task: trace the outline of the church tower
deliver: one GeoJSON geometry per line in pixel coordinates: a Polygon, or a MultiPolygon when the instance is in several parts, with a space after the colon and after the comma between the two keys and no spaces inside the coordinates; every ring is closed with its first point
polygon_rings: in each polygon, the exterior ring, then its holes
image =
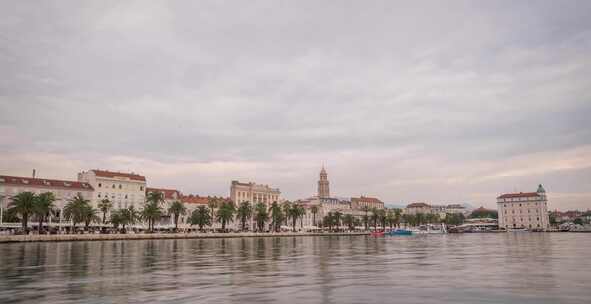
{"type": "Polygon", "coordinates": [[[329,183],[325,169],[322,166],[322,169],[320,173],[320,179],[318,182],[318,195],[319,199],[330,198],[329,183]]]}

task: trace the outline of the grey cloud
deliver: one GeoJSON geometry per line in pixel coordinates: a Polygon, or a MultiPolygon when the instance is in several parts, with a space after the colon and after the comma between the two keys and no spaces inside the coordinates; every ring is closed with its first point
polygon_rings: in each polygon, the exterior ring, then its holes
{"type": "MultiPolygon", "coordinates": [[[[394,201],[411,198],[415,188],[391,190],[377,181],[411,178],[421,180],[420,176],[397,175],[398,166],[379,164],[382,153],[396,155],[386,160],[396,163],[409,160],[438,159],[451,165],[484,161],[498,162],[504,159],[548,151],[559,152],[591,144],[590,105],[591,3],[582,1],[413,3],[382,1],[367,2],[261,1],[247,3],[210,1],[188,2],[112,1],[82,2],[38,2],[0,3],[0,130],[11,133],[6,142],[0,144],[0,153],[13,155],[34,151],[76,157],[84,163],[93,162],[91,156],[103,159],[121,155],[173,165],[184,162],[242,162],[264,164],[259,177],[267,173],[295,197],[308,194],[302,163],[309,162],[310,171],[326,160],[345,166],[332,172],[342,179],[342,192],[372,191],[394,201]],[[294,165],[281,165],[282,173],[269,173],[287,158],[294,165]],[[360,159],[352,165],[341,160],[351,153],[360,159]],[[355,170],[357,179],[350,179],[346,170],[355,170]]],[[[432,183],[441,174],[433,167],[416,168],[426,181],[416,187],[436,188],[432,183]]],[[[170,183],[189,184],[178,176],[170,183]]],[[[207,186],[219,192],[219,186],[212,183],[207,186]]],[[[226,172],[229,181],[236,172],[226,172]]],[[[447,193],[449,199],[464,199],[447,193]]]]}

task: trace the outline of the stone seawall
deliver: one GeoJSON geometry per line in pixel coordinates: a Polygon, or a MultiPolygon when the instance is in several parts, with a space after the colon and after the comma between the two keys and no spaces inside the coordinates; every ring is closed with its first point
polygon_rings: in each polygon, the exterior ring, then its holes
{"type": "Polygon", "coordinates": [[[121,240],[137,240],[160,239],[196,239],[219,238],[233,238],[256,237],[290,237],[313,236],[356,236],[369,235],[369,232],[328,233],[303,233],[281,232],[279,233],[173,233],[133,234],[80,234],[58,235],[0,235],[0,243],[25,242],[58,242],[81,241],[98,241],[121,240]]]}

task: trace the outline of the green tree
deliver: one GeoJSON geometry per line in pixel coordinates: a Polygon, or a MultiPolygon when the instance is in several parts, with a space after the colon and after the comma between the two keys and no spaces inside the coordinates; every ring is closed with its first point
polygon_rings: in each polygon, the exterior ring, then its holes
{"type": "Polygon", "coordinates": [[[314,205],[312,206],[311,206],[310,210],[312,214],[313,218],[313,226],[316,226],[316,216],[319,211],[319,209],[318,205],[314,205]]]}
{"type": "Polygon", "coordinates": [[[185,215],[187,210],[183,203],[177,200],[177,201],[172,202],[169,208],[168,209],[168,214],[173,216],[174,223],[175,227],[174,230],[177,231],[178,229],[178,222],[179,218],[181,215],[185,215]]]}
{"type": "Polygon", "coordinates": [[[122,214],[123,213],[119,210],[117,210],[110,213],[110,221],[114,228],[117,229],[118,229],[119,226],[123,224],[124,220],[122,214]]]}
{"type": "Polygon", "coordinates": [[[129,225],[134,225],[140,217],[140,212],[139,212],[135,209],[133,205],[125,209],[121,209],[119,212],[121,217],[121,224],[124,232],[126,232],[126,226],[129,225]]]}
{"type": "Polygon", "coordinates": [[[265,223],[269,220],[269,216],[266,205],[263,203],[257,203],[255,207],[255,219],[257,226],[257,230],[260,232],[265,231],[265,223]]]}
{"type": "Polygon", "coordinates": [[[584,223],[583,224],[583,219],[579,217],[580,218],[576,218],[573,222],[574,224],[579,225],[583,225],[584,223]]]}
{"type": "Polygon", "coordinates": [[[368,213],[370,210],[371,209],[367,206],[362,206],[361,209],[365,213],[363,217],[363,221],[365,228],[366,232],[369,228],[369,220],[368,213]]]}
{"type": "Polygon", "coordinates": [[[199,206],[198,208],[193,211],[189,220],[191,225],[198,225],[200,231],[203,231],[203,227],[211,225],[211,219],[212,221],[211,215],[209,209],[205,206],[199,206]]]}
{"type": "Polygon", "coordinates": [[[155,191],[157,192],[151,192],[147,194],[146,199],[143,210],[141,211],[141,215],[142,219],[147,221],[148,227],[149,232],[153,232],[154,225],[155,221],[160,219],[162,215],[162,210],[160,204],[164,202],[164,197],[163,193],[155,191]]]}
{"type": "Polygon", "coordinates": [[[86,204],[83,209],[82,212],[82,218],[85,225],[85,230],[88,230],[89,226],[92,221],[96,222],[100,221],[100,219],[97,214],[98,212],[97,210],[93,208],[90,204],[86,204]]]}
{"type": "Polygon", "coordinates": [[[38,229],[39,233],[41,233],[43,225],[44,220],[49,217],[51,212],[54,207],[54,203],[56,199],[52,192],[45,192],[36,196],[35,206],[34,208],[34,212],[39,222],[38,229]]]}
{"type": "Polygon", "coordinates": [[[470,214],[470,218],[490,218],[497,219],[498,217],[498,212],[495,210],[486,209],[482,207],[479,208],[475,210],[470,214]]]}
{"type": "Polygon", "coordinates": [[[379,212],[377,208],[371,208],[371,220],[373,224],[374,230],[374,231],[377,230],[378,226],[378,221],[380,221],[380,216],[379,212]]]}
{"type": "Polygon", "coordinates": [[[391,231],[395,225],[396,219],[395,213],[393,209],[388,209],[386,213],[386,221],[388,224],[390,228],[391,231]]]}
{"type": "Polygon", "coordinates": [[[222,231],[226,232],[226,224],[230,222],[234,216],[236,209],[233,203],[231,202],[225,202],[223,203],[222,203],[217,212],[217,219],[221,224],[222,231]]]}
{"type": "Polygon", "coordinates": [[[351,214],[346,214],[343,218],[343,224],[347,226],[349,230],[354,230],[355,226],[355,220],[353,215],[351,214]]]}
{"type": "Polygon", "coordinates": [[[273,202],[270,208],[272,226],[274,231],[276,232],[280,231],[281,225],[283,221],[284,216],[281,208],[278,204],[277,202],[273,202]]]}
{"type": "Polygon", "coordinates": [[[248,220],[252,217],[253,209],[251,205],[248,201],[246,201],[241,203],[237,210],[237,216],[241,224],[241,230],[244,231],[246,230],[246,224],[248,220]]]}
{"type": "Polygon", "coordinates": [[[36,195],[32,192],[21,192],[11,198],[11,202],[9,206],[9,210],[20,216],[23,230],[26,233],[28,233],[28,222],[29,218],[35,211],[36,199],[36,195]]]}
{"type": "Polygon", "coordinates": [[[112,207],[112,204],[108,198],[104,198],[98,205],[98,209],[102,212],[103,216],[102,217],[102,223],[105,224],[106,222],[106,215],[112,207]]]}
{"type": "Polygon", "coordinates": [[[333,213],[333,222],[332,220],[333,225],[335,225],[337,230],[339,229],[341,225],[341,221],[343,214],[341,212],[337,211],[333,213]]]}
{"type": "Polygon", "coordinates": [[[323,219],[322,221],[323,227],[326,227],[330,230],[328,231],[332,231],[332,227],[333,227],[335,223],[334,214],[331,212],[329,212],[323,219]]]}
{"type": "Polygon", "coordinates": [[[79,194],[73,198],[68,202],[64,208],[64,217],[68,220],[72,220],[72,231],[76,230],[76,224],[79,223],[84,222],[85,218],[85,215],[87,211],[87,207],[89,206],[89,200],[84,199],[81,194],[79,194]]]}
{"type": "Polygon", "coordinates": [[[286,209],[285,207],[286,217],[286,218],[290,218],[292,222],[292,231],[295,232],[296,230],[297,220],[302,217],[305,213],[305,211],[304,207],[299,204],[295,203],[291,204],[290,203],[286,209]]]}

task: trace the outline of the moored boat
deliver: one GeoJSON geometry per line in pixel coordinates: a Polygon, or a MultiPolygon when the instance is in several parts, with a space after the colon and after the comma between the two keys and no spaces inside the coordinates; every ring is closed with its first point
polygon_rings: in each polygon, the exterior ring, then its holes
{"type": "Polygon", "coordinates": [[[411,235],[413,234],[411,230],[403,229],[397,229],[389,232],[389,235],[393,236],[398,235],[411,235]]]}

